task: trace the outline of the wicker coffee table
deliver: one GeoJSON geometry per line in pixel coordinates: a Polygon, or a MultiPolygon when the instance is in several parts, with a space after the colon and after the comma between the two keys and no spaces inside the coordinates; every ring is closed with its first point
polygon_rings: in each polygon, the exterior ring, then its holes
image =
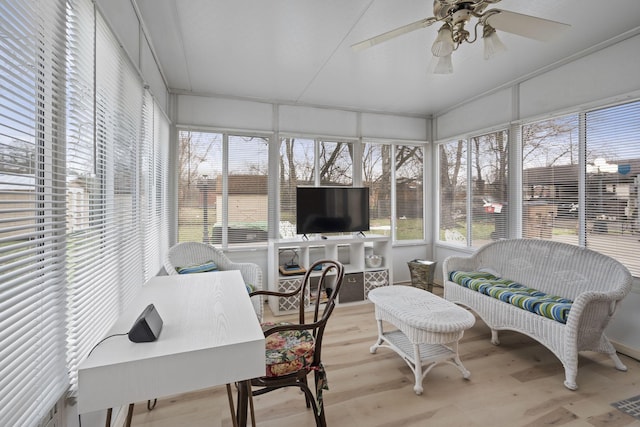
{"type": "Polygon", "coordinates": [[[430,370],[439,363],[449,363],[458,368],[466,380],[470,377],[470,373],[461,363],[458,352],[458,342],[465,330],[474,325],[476,319],[470,312],[429,292],[408,286],[397,285],[376,288],[369,292],[368,297],[375,305],[375,316],[378,326],[378,340],[370,349],[370,353],[375,353],[379,347],[387,347],[399,354],[406,362],[413,372],[415,377],[414,392],[419,395],[423,392],[422,381],[430,370]],[[383,331],[383,320],[399,328],[389,332],[383,331]]]}

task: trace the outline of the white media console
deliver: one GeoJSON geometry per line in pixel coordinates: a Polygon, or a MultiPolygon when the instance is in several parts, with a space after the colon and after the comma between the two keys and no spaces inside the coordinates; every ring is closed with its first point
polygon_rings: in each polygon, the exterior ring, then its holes
{"type": "MultiPolygon", "coordinates": [[[[273,291],[286,292],[296,289],[303,279],[304,274],[282,275],[279,267],[293,263],[297,264],[307,270],[313,262],[323,259],[333,259],[342,262],[345,267],[345,278],[338,299],[338,304],[362,301],[366,300],[368,292],[375,287],[384,286],[393,283],[392,276],[391,243],[389,237],[380,235],[350,235],[346,236],[330,236],[325,238],[315,237],[305,240],[301,238],[287,239],[270,239],[268,249],[268,289],[273,291]],[[374,254],[382,257],[382,264],[378,267],[368,267],[365,263],[365,256],[374,254]]],[[[268,302],[269,306],[274,315],[288,314],[296,311],[299,305],[297,297],[283,298],[268,296],[268,302]]],[[[305,297],[305,306],[309,305],[309,293],[305,297]]]]}

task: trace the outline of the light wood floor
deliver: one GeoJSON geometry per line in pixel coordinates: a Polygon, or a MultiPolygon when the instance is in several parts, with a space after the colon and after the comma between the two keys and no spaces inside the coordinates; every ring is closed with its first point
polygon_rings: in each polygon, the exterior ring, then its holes
{"type": "MultiPolygon", "coordinates": [[[[413,390],[413,374],[403,360],[392,351],[384,348],[371,355],[368,348],[376,341],[377,331],[371,303],[336,307],[325,333],[323,357],[327,371],[330,389],[324,395],[328,425],[333,427],[486,426],[523,426],[606,427],[640,426],[640,421],[612,407],[611,403],[640,394],[640,361],[621,355],[621,359],[630,369],[626,372],[617,371],[608,357],[593,353],[583,353],[579,359],[578,390],[571,392],[563,386],[564,372],[559,361],[547,349],[524,335],[512,332],[500,332],[501,346],[493,346],[490,342],[490,331],[479,318],[474,327],[466,332],[460,343],[461,362],[472,372],[469,380],[464,380],[457,369],[447,364],[436,366],[424,380],[424,393],[418,397],[413,390]]],[[[153,411],[147,411],[145,403],[136,404],[133,426],[164,427],[189,426],[231,426],[225,387],[219,387],[160,400],[153,411]]],[[[305,408],[303,395],[295,389],[272,392],[254,399],[258,427],[297,427],[314,426],[313,415],[305,408]]]]}

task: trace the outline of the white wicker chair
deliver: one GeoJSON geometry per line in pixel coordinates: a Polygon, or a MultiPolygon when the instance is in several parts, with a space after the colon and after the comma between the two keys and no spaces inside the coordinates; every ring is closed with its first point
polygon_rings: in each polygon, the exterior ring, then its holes
{"type": "MultiPolygon", "coordinates": [[[[169,249],[167,256],[164,261],[164,267],[168,275],[173,275],[178,274],[176,268],[213,261],[217,264],[219,270],[239,270],[246,284],[252,285],[256,291],[263,290],[262,277],[262,270],[256,263],[240,263],[231,261],[221,250],[213,246],[207,244],[196,242],[183,242],[175,245],[169,249]]],[[[252,297],[252,303],[260,321],[263,319],[263,297],[259,295],[252,297]]]]}

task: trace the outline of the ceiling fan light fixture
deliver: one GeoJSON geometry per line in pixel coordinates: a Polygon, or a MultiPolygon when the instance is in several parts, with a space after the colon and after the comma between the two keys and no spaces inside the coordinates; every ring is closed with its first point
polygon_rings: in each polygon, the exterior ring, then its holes
{"type": "Polygon", "coordinates": [[[444,23],[439,30],[436,38],[432,46],[431,50],[433,55],[437,57],[443,57],[450,56],[453,51],[455,47],[452,34],[451,28],[448,23],[444,23]]]}
{"type": "Polygon", "coordinates": [[[496,30],[521,36],[540,41],[548,41],[570,28],[570,25],[538,17],[503,10],[497,8],[485,9],[489,6],[500,2],[502,0],[433,0],[433,16],[399,27],[352,45],[353,50],[360,50],[416,30],[427,27],[439,22],[441,26],[431,47],[432,57],[428,68],[431,73],[444,74],[452,72],[451,55],[464,43],[472,44],[482,38],[478,30],[483,29],[482,37],[484,41],[484,58],[489,59],[506,50],[505,46],[496,34],[496,30]]]}
{"type": "Polygon", "coordinates": [[[452,58],[451,53],[450,55],[438,57],[433,72],[435,74],[449,74],[453,73],[452,58]]]}
{"type": "Polygon", "coordinates": [[[485,24],[483,30],[484,52],[484,59],[486,60],[490,59],[495,56],[508,50],[498,36],[496,30],[488,24],[485,24]]]}

